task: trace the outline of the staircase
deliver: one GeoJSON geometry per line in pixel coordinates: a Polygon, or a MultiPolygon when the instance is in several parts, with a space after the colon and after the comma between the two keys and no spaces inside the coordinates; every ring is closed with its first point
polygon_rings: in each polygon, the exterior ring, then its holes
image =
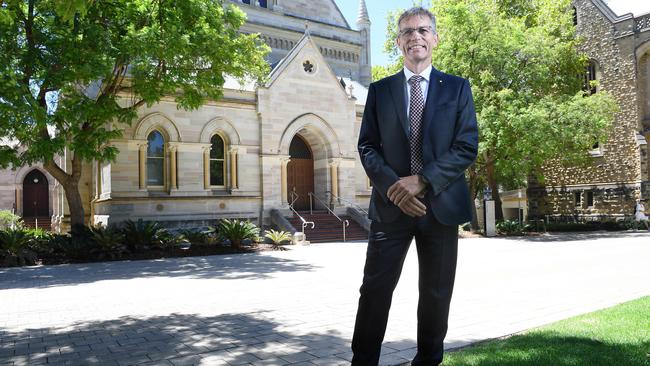
{"type": "Polygon", "coordinates": [[[51,217],[30,217],[26,218],[23,218],[23,220],[24,226],[28,227],[33,228],[37,227],[46,231],[51,231],[51,217]]]}
{"type": "MultiPolygon", "coordinates": [[[[313,221],[316,226],[312,230],[309,225],[305,229],[306,238],[310,243],[342,242],[343,238],[342,223],[334,216],[324,209],[323,211],[313,211],[313,215],[308,211],[304,212],[300,210],[299,214],[307,221],[313,221]]],[[[367,240],[368,234],[363,228],[348,216],[341,216],[341,219],[349,221],[349,226],[346,227],[346,241],[350,241],[367,240]]],[[[299,231],[302,229],[302,222],[295,214],[293,218],[288,218],[289,222],[299,231]]]]}

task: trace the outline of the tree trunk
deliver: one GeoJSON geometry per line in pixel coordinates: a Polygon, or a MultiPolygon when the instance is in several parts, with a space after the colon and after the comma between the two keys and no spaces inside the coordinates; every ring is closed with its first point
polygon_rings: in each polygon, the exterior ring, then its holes
{"type": "Polygon", "coordinates": [[[70,212],[70,220],[71,228],[75,228],[76,226],[85,224],[84,219],[84,210],[82,201],[81,196],[79,191],[78,182],[73,182],[75,183],[62,184],[64,189],[66,198],[70,212]]]}
{"type": "Polygon", "coordinates": [[[44,169],[47,171],[60,183],[64,190],[70,213],[70,219],[71,229],[78,225],[84,225],[84,210],[80,192],[79,189],[79,183],[82,172],[82,167],[81,160],[73,158],[70,165],[71,171],[69,175],[52,160],[45,161],[43,164],[44,169]]]}
{"type": "Polygon", "coordinates": [[[501,201],[498,184],[496,178],[494,162],[488,157],[486,166],[487,176],[487,181],[490,188],[492,192],[492,198],[495,203],[495,219],[497,222],[503,220],[502,202],[501,201]]]}

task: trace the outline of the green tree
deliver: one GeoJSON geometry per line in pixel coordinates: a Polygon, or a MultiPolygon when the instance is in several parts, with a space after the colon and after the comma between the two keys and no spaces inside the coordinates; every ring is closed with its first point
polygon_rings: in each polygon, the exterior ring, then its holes
{"type": "MultiPolygon", "coordinates": [[[[588,152],[596,142],[605,140],[610,130],[611,121],[618,108],[612,96],[603,91],[587,97],[582,88],[587,58],[579,52],[581,40],[576,37],[569,0],[498,0],[494,1],[472,0],[433,0],[432,12],[437,16],[437,27],[441,40],[438,49],[433,52],[433,65],[442,71],[468,78],[472,86],[479,125],[480,142],[478,159],[467,173],[474,198],[487,185],[492,189],[498,219],[503,218],[498,187],[516,188],[524,186],[531,175],[543,181],[543,167],[550,161],[560,164],[587,164],[589,160],[588,152]]],[[[397,31],[396,18],[394,14],[387,31],[388,37],[386,48],[394,58],[395,64],[390,67],[401,66],[402,62],[393,45],[397,31]]]]}
{"type": "Polygon", "coordinates": [[[63,186],[70,209],[72,226],[83,223],[84,214],[79,185],[84,161],[109,161],[115,159],[119,151],[109,142],[121,136],[122,129],[134,119],[140,106],[151,106],[166,95],[175,97],[178,107],[188,110],[197,108],[207,99],[221,98],[225,75],[259,81],[267,74],[267,65],[264,59],[268,49],[255,34],[242,34],[237,31],[245,21],[245,14],[233,4],[220,0],[107,0],[103,1],[81,0],[42,1],[34,0],[0,0],[0,135],[5,137],[0,144],[0,163],[5,167],[42,162],[45,169],[63,186]],[[66,153],[70,163],[65,167],[56,159],[66,153]]]}

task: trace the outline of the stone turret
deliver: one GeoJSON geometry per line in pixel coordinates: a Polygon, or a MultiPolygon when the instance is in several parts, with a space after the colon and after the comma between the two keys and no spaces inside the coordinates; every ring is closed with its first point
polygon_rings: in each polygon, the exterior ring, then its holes
{"type": "Polygon", "coordinates": [[[359,5],[359,12],[356,24],[361,34],[362,43],[363,43],[361,54],[359,59],[360,71],[359,75],[361,84],[368,86],[372,80],[371,65],[371,37],[370,30],[371,22],[369,18],[365,0],[360,0],[359,5]]]}

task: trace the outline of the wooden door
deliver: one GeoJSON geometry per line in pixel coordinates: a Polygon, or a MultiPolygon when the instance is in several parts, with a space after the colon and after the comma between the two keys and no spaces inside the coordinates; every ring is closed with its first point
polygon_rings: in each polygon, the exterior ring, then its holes
{"type": "Polygon", "coordinates": [[[23,182],[23,218],[48,217],[49,215],[49,200],[48,183],[46,178],[39,170],[33,170],[32,172],[28,173],[23,182]]]}
{"type": "Polygon", "coordinates": [[[289,192],[287,196],[291,203],[292,197],[290,192],[294,192],[299,196],[294,205],[294,209],[304,211],[309,210],[309,193],[314,191],[314,166],[312,154],[306,142],[300,136],[295,136],[290,147],[290,153],[291,159],[287,166],[287,188],[289,192]]]}

